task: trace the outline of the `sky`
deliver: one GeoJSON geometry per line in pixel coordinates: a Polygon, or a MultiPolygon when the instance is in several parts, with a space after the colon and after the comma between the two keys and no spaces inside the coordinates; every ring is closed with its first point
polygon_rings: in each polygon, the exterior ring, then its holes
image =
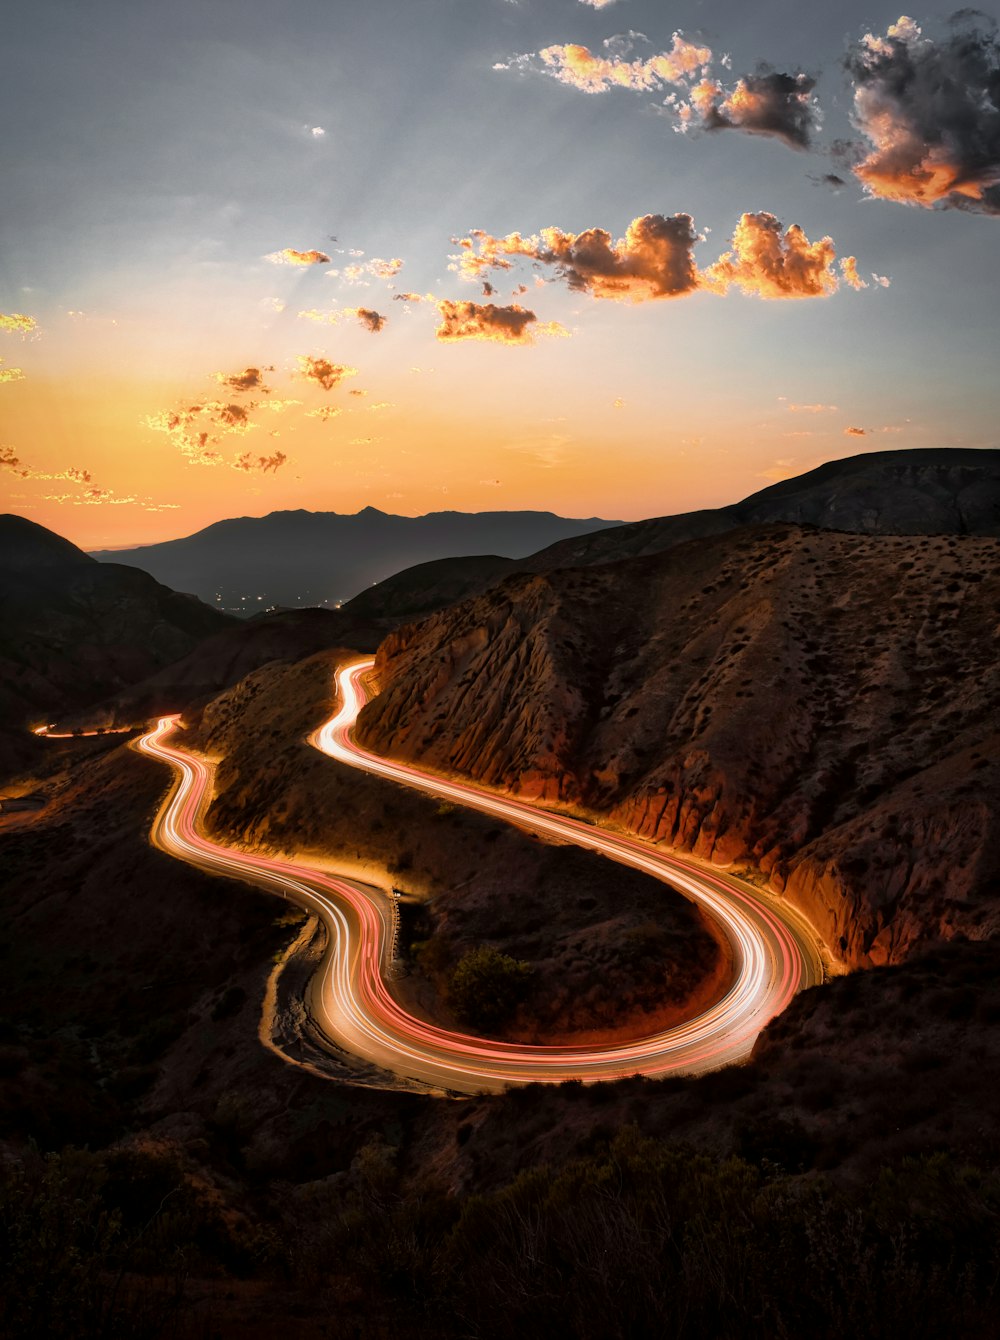
{"type": "Polygon", "coordinates": [[[18,0],[6,10],[0,163],[0,504],[91,548],[172,539],[222,518],[292,508],[354,512],[368,505],[402,514],[530,508],[629,520],[724,504],[833,458],[887,448],[996,446],[1000,187],[1000,72],[994,14],[731,0],[363,0],[88,1],[18,0]]]}

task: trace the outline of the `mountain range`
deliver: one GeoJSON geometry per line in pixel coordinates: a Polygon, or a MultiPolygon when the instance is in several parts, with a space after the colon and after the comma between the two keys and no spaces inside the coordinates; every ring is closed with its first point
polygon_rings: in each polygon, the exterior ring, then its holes
{"type": "Polygon", "coordinates": [[[664,1317],[642,1312],[650,1280],[670,1285],[672,1335],[993,1336],[997,1330],[1000,1031],[1000,550],[996,451],[876,453],[834,463],[727,508],[606,528],[518,558],[438,556],[402,571],[338,609],[299,609],[238,620],[163,587],[145,572],[93,559],[22,517],[0,518],[1,763],[0,956],[5,980],[0,1039],[0,1201],[13,1250],[0,1265],[0,1332],[13,1335],[327,1336],[332,1316],[356,1334],[474,1333],[546,1335],[565,1327],[568,1292],[579,1334],[659,1334],[664,1317]],[[803,908],[824,939],[831,980],[801,992],[761,1034],[747,1063],[696,1077],[537,1085],[461,1100],[394,1091],[315,1044],[305,991],[326,948],[314,919],[250,886],[171,859],[148,840],[168,777],[118,735],[41,740],[25,728],[78,710],[97,724],[183,710],[185,741],[218,764],[205,830],[252,853],[296,853],[402,889],[398,944],[405,970],[391,987],[417,1016],[450,1025],[456,965],[483,944],[532,970],[510,1036],[582,1040],[611,1026],[640,1032],[728,980],[728,966],[687,906],[650,877],[321,756],[306,737],[332,709],[334,669],[349,653],[378,647],[379,694],[359,719],[363,738],[396,758],[528,794],[742,874],[766,900],[803,908]],[[20,1300],[49,1299],[58,1325],[21,1324],[20,1300]],[[741,1299],[743,1323],[721,1324],[716,1299],[741,1299]],[[107,1297],[141,1300],[121,1326],[107,1297]]]}
{"type": "Polygon", "coordinates": [[[353,515],[302,510],[275,512],[260,518],[243,517],[220,521],[190,536],[132,549],[93,552],[99,561],[136,565],[175,589],[193,593],[207,602],[246,616],[274,607],[317,605],[333,607],[398,571],[426,561],[484,552],[518,559],[561,540],[620,524],[599,518],[569,519],[546,512],[440,512],[418,517],[396,516],[368,507],[353,515]]]}
{"type": "Polygon", "coordinates": [[[404,571],[355,597],[348,606],[355,615],[412,618],[481,591],[518,572],[543,572],[565,567],[592,566],[660,552],[678,544],[722,534],[753,523],[784,522],[860,534],[955,534],[1000,535],[1000,450],[916,449],[863,454],[827,463],[807,473],[769,486],[735,505],[632,522],[559,541],[521,560],[505,560],[492,556],[459,563],[445,560],[404,571]]]}

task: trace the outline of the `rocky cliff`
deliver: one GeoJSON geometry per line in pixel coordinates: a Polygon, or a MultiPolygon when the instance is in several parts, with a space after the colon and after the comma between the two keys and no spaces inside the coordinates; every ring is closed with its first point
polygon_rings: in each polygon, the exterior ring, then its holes
{"type": "Polygon", "coordinates": [[[853,965],[897,961],[918,942],[958,934],[980,937],[1000,927],[997,893],[1000,732],[1000,541],[978,537],[864,537],[783,526],[743,529],[623,563],[511,578],[486,594],[390,635],[377,655],[382,694],[361,714],[360,738],[377,750],[554,802],[598,812],[634,831],[722,863],[739,863],[802,906],[832,947],[853,965]]]}

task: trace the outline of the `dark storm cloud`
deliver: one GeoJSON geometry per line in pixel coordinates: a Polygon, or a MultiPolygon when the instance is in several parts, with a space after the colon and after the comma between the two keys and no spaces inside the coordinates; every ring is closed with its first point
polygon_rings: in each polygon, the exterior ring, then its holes
{"type": "Polygon", "coordinates": [[[924,207],[954,208],[977,213],[1000,214],[1000,51],[993,22],[975,11],[963,10],[953,17],[951,35],[937,42],[925,37],[915,22],[904,15],[883,37],[867,33],[848,56],[847,64],[854,81],[854,122],[871,147],[852,169],[871,196],[924,207]]]}

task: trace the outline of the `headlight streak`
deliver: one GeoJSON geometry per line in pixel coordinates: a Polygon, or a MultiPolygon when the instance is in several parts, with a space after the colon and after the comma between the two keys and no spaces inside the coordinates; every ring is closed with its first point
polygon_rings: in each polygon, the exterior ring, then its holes
{"type": "Polygon", "coordinates": [[[239,851],[204,837],[200,821],[212,789],[212,766],[167,741],[179,718],[165,717],[135,744],[143,753],[168,763],[179,777],[154,824],[152,840],[168,852],[199,867],[256,883],[293,899],[322,919],[328,931],[327,950],[309,988],[310,1013],[335,1046],[430,1090],[468,1093],[501,1089],[513,1083],[611,1080],[629,1075],[696,1074],[745,1059],[762,1027],[786,1006],[800,987],[822,980],[822,968],[809,928],[794,914],[779,913],[735,882],[641,842],[523,802],[381,758],[362,749],[352,739],[352,726],[366,699],[362,679],[374,662],[368,658],[343,667],[336,674],[341,707],[309,740],[314,746],[340,762],[485,812],[539,833],[579,844],[659,878],[691,897],[719,925],[733,952],[734,979],[725,996],[695,1019],[653,1035],[611,1046],[527,1045],[482,1039],[444,1029],[410,1015],[390,993],[385,974],[389,925],[384,896],[360,884],[283,859],[239,851]]]}

